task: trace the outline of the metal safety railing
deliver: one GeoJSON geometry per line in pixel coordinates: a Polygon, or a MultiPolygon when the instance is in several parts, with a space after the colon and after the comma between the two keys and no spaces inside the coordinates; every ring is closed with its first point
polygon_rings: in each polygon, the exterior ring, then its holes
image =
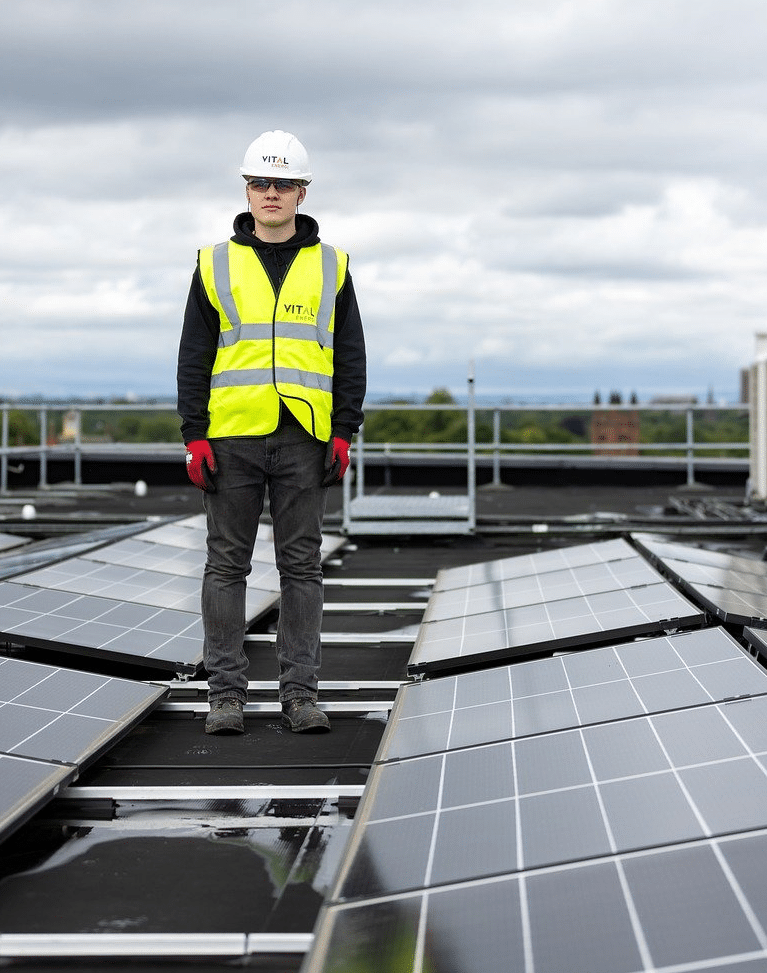
{"type": "MultiPolygon", "coordinates": [[[[703,412],[709,422],[712,414],[740,414],[748,416],[749,406],[745,404],[722,405],[704,404],[664,404],[655,405],[602,405],[544,404],[484,405],[476,408],[474,417],[468,426],[470,433],[467,442],[384,442],[367,440],[364,425],[356,438],[354,451],[358,494],[365,494],[365,460],[375,456],[393,457],[417,454],[432,454],[437,458],[475,459],[479,455],[491,458],[492,486],[501,486],[502,457],[518,454],[567,457],[577,455],[599,455],[608,462],[613,459],[617,462],[633,454],[638,456],[652,454],[684,458],[688,486],[695,484],[695,469],[704,454],[735,452],[744,463],[749,462],[750,448],[747,423],[741,440],[696,440],[695,414],[703,412]],[[529,442],[504,440],[502,434],[504,414],[519,414],[552,413],[588,415],[632,413],[637,415],[670,413],[684,416],[684,438],[665,442],[623,438],[607,441],[586,440],[578,442],[529,442]],[[476,439],[477,415],[491,415],[492,433],[490,438],[476,439]]],[[[467,412],[467,406],[452,404],[421,405],[372,403],[365,406],[366,415],[379,411],[450,411],[467,412]]]]}
{"type": "Polygon", "coordinates": [[[48,464],[51,459],[69,459],[72,463],[72,483],[82,485],[82,463],[84,458],[98,457],[106,452],[123,451],[126,455],[138,453],[176,452],[183,462],[183,449],[180,442],[132,441],[109,436],[98,442],[98,437],[83,437],[83,416],[87,414],[136,414],[156,413],[169,416],[169,425],[179,426],[174,407],[167,403],[149,402],[123,403],[94,403],[48,402],[44,403],[2,402],[0,406],[0,494],[8,491],[9,473],[18,471],[13,462],[35,457],[39,462],[38,488],[48,487],[48,464]],[[22,432],[16,434],[17,443],[11,444],[11,417],[15,415],[32,417],[31,422],[37,429],[36,442],[32,441],[30,422],[24,422],[22,432]]]}
{"type": "MultiPolygon", "coordinates": [[[[545,457],[601,456],[605,462],[619,461],[630,455],[684,458],[688,485],[696,484],[695,471],[704,456],[716,453],[733,452],[746,464],[750,458],[748,423],[744,425],[743,439],[728,440],[696,438],[703,417],[710,426],[712,417],[727,413],[748,415],[748,405],[680,404],[669,403],[645,405],[527,404],[471,404],[471,395],[467,404],[447,403],[431,404],[372,402],[364,404],[368,424],[378,412],[463,413],[466,418],[466,438],[460,442],[432,441],[385,441],[380,437],[371,438],[367,424],[359,431],[354,448],[357,496],[365,495],[365,462],[381,456],[404,459],[417,455],[459,460],[471,467],[479,456],[490,462],[493,485],[501,485],[503,458],[516,454],[545,457]],[[508,436],[507,416],[533,414],[579,415],[588,424],[595,414],[603,418],[632,412],[641,421],[644,416],[654,413],[678,415],[684,418],[684,434],[677,440],[651,441],[621,438],[613,441],[595,441],[593,435],[574,441],[551,439],[556,424],[547,430],[547,441],[529,441],[508,436]]],[[[82,484],[82,461],[122,453],[127,457],[143,454],[184,460],[180,439],[174,441],[170,432],[167,441],[120,440],[120,433],[103,439],[83,435],[83,416],[94,413],[159,413],[167,415],[169,430],[179,425],[173,407],[166,403],[85,403],[55,402],[40,404],[5,402],[0,404],[0,493],[9,491],[9,473],[17,471],[14,462],[35,457],[39,462],[38,486],[48,487],[48,463],[54,458],[72,462],[72,483],[82,484]],[[15,413],[27,416],[24,442],[11,443],[11,418],[15,413]],[[68,434],[62,436],[62,416],[67,416],[68,434]],[[30,432],[30,421],[38,432],[33,436],[30,432]]]]}

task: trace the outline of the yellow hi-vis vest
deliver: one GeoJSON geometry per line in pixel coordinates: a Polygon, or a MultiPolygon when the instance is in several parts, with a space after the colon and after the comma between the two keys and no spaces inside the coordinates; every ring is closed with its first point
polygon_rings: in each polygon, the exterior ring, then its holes
{"type": "Polygon", "coordinates": [[[229,241],[200,250],[199,261],[202,283],[220,319],[220,337],[210,383],[208,438],[267,435],[278,426],[281,400],[311,435],[325,443],[331,436],[333,369],[333,340],[336,297],[345,280],[349,255],[333,247],[319,243],[298,251],[277,294],[254,248],[229,241]]]}

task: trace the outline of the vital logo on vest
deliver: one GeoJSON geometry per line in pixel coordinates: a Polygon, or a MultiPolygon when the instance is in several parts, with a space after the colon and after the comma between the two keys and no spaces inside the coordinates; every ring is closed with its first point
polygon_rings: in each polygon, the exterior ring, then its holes
{"type": "Polygon", "coordinates": [[[285,313],[292,316],[299,321],[304,321],[314,323],[316,316],[315,310],[310,305],[294,304],[290,304],[284,303],[283,308],[285,313]]]}

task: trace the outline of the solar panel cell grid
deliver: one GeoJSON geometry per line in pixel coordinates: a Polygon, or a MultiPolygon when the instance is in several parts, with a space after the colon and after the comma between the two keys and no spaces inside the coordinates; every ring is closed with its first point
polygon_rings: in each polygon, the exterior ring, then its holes
{"type": "Polygon", "coordinates": [[[2,634],[31,642],[50,644],[51,648],[68,648],[82,650],[84,654],[110,655],[132,659],[140,658],[144,663],[194,673],[201,662],[202,631],[199,615],[191,613],[48,589],[7,582],[0,584],[0,623],[2,634]]]}
{"type": "Polygon", "coordinates": [[[386,760],[614,719],[618,719],[685,705],[700,705],[721,699],[767,692],[767,674],[721,627],[660,637],[492,669],[439,678],[401,688],[377,757],[386,760]]]}
{"type": "Polygon", "coordinates": [[[724,622],[742,625],[767,625],[767,595],[747,592],[721,589],[705,585],[689,585],[691,595],[724,622]]]}
{"type": "Polygon", "coordinates": [[[751,835],[695,842],[688,845],[545,869],[523,875],[482,880],[397,897],[335,906],[327,910],[327,923],[301,970],[341,969],[357,955],[377,955],[381,970],[428,969],[437,973],[477,973],[491,969],[513,969],[533,973],[649,973],[665,969],[690,973],[755,973],[767,964],[767,881],[762,863],[767,852],[767,834],[762,831],[751,835]]]}
{"type": "Polygon", "coordinates": [[[545,646],[549,650],[570,647],[620,634],[625,637],[643,633],[662,632],[664,628],[703,623],[705,615],[668,584],[661,583],[623,590],[619,590],[452,619],[424,623],[419,631],[409,665],[409,672],[446,671],[467,660],[478,662],[535,652],[545,646]]]}
{"type": "Polygon", "coordinates": [[[465,589],[452,589],[436,593],[431,597],[423,621],[431,621],[446,618],[457,618],[538,603],[553,601],[659,582],[663,580],[655,569],[639,556],[624,560],[559,570],[496,582],[479,584],[465,589]]]}
{"type": "Polygon", "coordinates": [[[686,563],[710,567],[722,571],[730,571],[738,573],[752,574],[767,580],[767,562],[756,559],[669,541],[656,539],[653,535],[635,534],[631,536],[640,551],[646,554],[656,563],[664,563],[669,560],[678,560],[686,563]]]}
{"type": "Polygon", "coordinates": [[[561,570],[636,558],[636,550],[622,538],[608,541],[559,549],[528,555],[523,555],[454,568],[440,570],[435,581],[434,591],[438,592],[484,584],[561,570]]]}
{"type": "Polygon", "coordinates": [[[122,728],[129,726],[165,695],[167,690],[155,685],[0,657],[0,750],[18,755],[81,764],[88,759],[122,728]]]}
{"type": "Polygon", "coordinates": [[[168,692],[159,686],[0,656],[0,835],[5,837],[33,812],[54,795],[62,783],[72,781],[78,771],[130,728],[168,692]]]}
{"type": "Polygon", "coordinates": [[[332,893],[338,901],[391,894],[512,871],[542,867],[758,828],[767,820],[767,696],[633,719],[378,766],[371,775],[370,789],[358,813],[355,853],[332,893]],[[415,857],[410,846],[416,836],[430,851],[424,870],[415,878],[415,857]],[[454,853],[459,821],[469,842],[471,855],[454,853]]]}

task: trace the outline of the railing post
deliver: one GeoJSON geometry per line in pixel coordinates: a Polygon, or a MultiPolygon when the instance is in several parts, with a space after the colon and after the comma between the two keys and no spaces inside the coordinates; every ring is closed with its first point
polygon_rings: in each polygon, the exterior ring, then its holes
{"type": "Polygon", "coordinates": [[[74,482],[76,486],[80,486],[82,482],[82,475],[81,471],[82,461],[82,447],[81,431],[82,411],[76,408],[75,413],[74,465],[74,482]]]}
{"type": "Polygon", "coordinates": [[[7,494],[8,486],[8,463],[9,459],[8,455],[9,441],[9,409],[8,405],[4,403],[2,409],[2,424],[1,441],[2,449],[0,459],[0,493],[7,494]]]}
{"type": "Polygon", "coordinates": [[[39,413],[40,439],[40,457],[39,480],[38,485],[40,489],[47,487],[47,410],[44,406],[39,413]]]}
{"type": "Polygon", "coordinates": [[[692,407],[688,407],[686,411],[686,431],[687,463],[687,487],[695,486],[694,469],[694,436],[693,413],[692,407]]]}
{"type": "Polygon", "coordinates": [[[474,364],[473,359],[469,366],[468,383],[467,434],[468,444],[467,469],[469,510],[468,525],[470,530],[474,530],[476,526],[476,430],[475,407],[475,387],[474,364]]]}
{"type": "Polygon", "coordinates": [[[492,485],[495,487],[501,487],[500,460],[500,409],[496,408],[493,412],[493,449],[492,472],[492,485]]]}
{"type": "Polygon", "coordinates": [[[351,472],[350,470],[342,480],[342,532],[348,533],[351,521],[351,514],[350,510],[351,498],[351,472]]]}
{"type": "Polygon", "coordinates": [[[356,497],[364,497],[365,480],[364,473],[364,425],[358,430],[356,441],[356,497]]]}

